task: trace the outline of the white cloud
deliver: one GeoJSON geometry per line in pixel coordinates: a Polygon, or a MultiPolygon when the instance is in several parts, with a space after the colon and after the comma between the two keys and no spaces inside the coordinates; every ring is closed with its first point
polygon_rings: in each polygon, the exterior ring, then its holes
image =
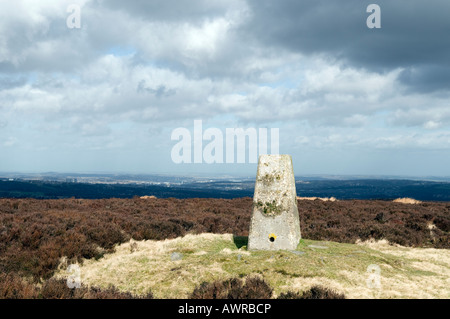
{"type": "Polygon", "coordinates": [[[432,130],[432,129],[436,129],[440,127],[441,127],[442,124],[440,122],[436,122],[431,120],[429,121],[427,121],[424,125],[423,124],[424,128],[432,130]]]}
{"type": "Polygon", "coordinates": [[[234,1],[211,4],[198,0],[175,18],[171,6],[163,3],[152,12],[142,12],[141,5],[147,7],[155,4],[90,1],[77,2],[82,6],[82,28],[78,30],[66,28],[67,6],[73,1],[22,1],[2,3],[0,13],[0,76],[12,81],[0,81],[0,127],[3,136],[11,136],[1,141],[3,146],[40,150],[86,149],[95,151],[128,149],[137,151],[146,141],[170,153],[170,129],[190,125],[194,119],[210,120],[211,125],[256,126],[278,126],[287,151],[300,149],[396,149],[441,150],[450,148],[449,138],[450,112],[448,92],[411,92],[398,77],[406,70],[397,66],[383,71],[353,66],[324,55],[306,55],[278,46],[266,46],[241,27],[252,22],[252,13],[244,1],[234,1]],[[27,81],[16,81],[20,77],[27,81]]]}

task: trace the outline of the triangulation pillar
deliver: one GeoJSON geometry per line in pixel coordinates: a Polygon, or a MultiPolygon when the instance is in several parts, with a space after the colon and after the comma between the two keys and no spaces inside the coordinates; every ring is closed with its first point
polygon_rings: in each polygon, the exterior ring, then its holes
{"type": "Polygon", "coordinates": [[[248,250],[295,250],[301,238],[299,216],[297,206],[297,198],[293,168],[291,155],[260,155],[259,160],[253,202],[253,210],[248,241],[248,250]]]}

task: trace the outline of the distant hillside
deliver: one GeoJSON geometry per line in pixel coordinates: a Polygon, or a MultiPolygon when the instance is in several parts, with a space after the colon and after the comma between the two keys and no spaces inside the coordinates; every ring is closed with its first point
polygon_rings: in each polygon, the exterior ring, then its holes
{"type": "MultiPolygon", "coordinates": [[[[30,198],[41,199],[82,198],[91,199],[114,198],[130,198],[137,196],[153,195],[159,198],[223,198],[228,199],[242,197],[253,197],[254,182],[246,181],[239,182],[222,180],[218,181],[212,181],[193,182],[181,184],[163,184],[159,185],[139,184],[107,184],[77,183],[42,181],[0,181],[0,198],[30,198]]],[[[424,201],[450,201],[450,182],[417,181],[413,180],[373,180],[326,180],[298,181],[296,185],[298,195],[305,197],[334,197],[338,199],[376,199],[391,200],[396,198],[409,197],[424,201]]]]}

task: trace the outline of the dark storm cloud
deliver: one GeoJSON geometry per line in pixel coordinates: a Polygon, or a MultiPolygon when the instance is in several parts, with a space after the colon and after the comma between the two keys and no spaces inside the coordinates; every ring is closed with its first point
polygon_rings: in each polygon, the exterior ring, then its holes
{"type": "Polygon", "coordinates": [[[412,90],[419,92],[428,92],[441,90],[450,88],[450,66],[446,65],[430,64],[432,65],[422,65],[418,67],[411,67],[401,72],[398,79],[403,83],[408,85],[412,90]]]}
{"type": "Polygon", "coordinates": [[[268,47],[274,46],[305,54],[321,54],[341,61],[350,66],[360,67],[380,73],[397,68],[414,68],[414,72],[407,71],[399,78],[404,84],[422,87],[423,91],[450,87],[450,78],[443,73],[450,65],[450,0],[433,0],[427,1],[417,0],[389,1],[383,0],[371,1],[349,0],[341,1],[307,0],[288,0],[278,1],[265,0],[261,1],[249,1],[253,17],[241,30],[248,38],[268,47]],[[370,3],[377,3],[381,8],[381,29],[369,29],[366,24],[366,20],[369,15],[365,10],[370,3]]]}

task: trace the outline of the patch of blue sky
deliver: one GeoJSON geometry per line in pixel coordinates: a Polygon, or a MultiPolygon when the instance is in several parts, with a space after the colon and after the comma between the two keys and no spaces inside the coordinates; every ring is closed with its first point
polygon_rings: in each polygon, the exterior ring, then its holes
{"type": "Polygon", "coordinates": [[[38,76],[37,72],[31,72],[27,74],[27,84],[32,85],[37,82],[38,76]]]}
{"type": "Polygon", "coordinates": [[[119,121],[111,122],[108,124],[109,128],[110,128],[115,131],[128,131],[132,129],[136,128],[136,123],[129,121],[121,120],[123,121],[119,121]]]}
{"type": "Polygon", "coordinates": [[[294,89],[298,88],[304,80],[304,73],[307,69],[303,67],[300,68],[296,65],[287,64],[277,68],[271,71],[275,75],[273,81],[261,82],[258,86],[264,87],[294,89]]]}
{"type": "Polygon", "coordinates": [[[392,110],[381,110],[370,116],[370,126],[375,127],[385,127],[390,126],[389,121],[389,120],[392,116],[392,110]]]}
{"type": "Polygon", "coordinates": [[[115,47],[110,47],[106,52],[106,54],[110,54],[116,56],[130,56],[135,54],[136,53],[136,49],[130,46],[113,46],[115,47]]]}
{"type": "Polygon", "coordinates": [[[165,59],[150,59],[144,56],[138,51],[135,51],[131,57],[131,61],[134,65],[138,65],[151,67],[161,69],[165,69],[174,71],[179,72],[181,73],[185,71],[185,67],[182,63],[174,61],[170,61],[165,59]]]}

